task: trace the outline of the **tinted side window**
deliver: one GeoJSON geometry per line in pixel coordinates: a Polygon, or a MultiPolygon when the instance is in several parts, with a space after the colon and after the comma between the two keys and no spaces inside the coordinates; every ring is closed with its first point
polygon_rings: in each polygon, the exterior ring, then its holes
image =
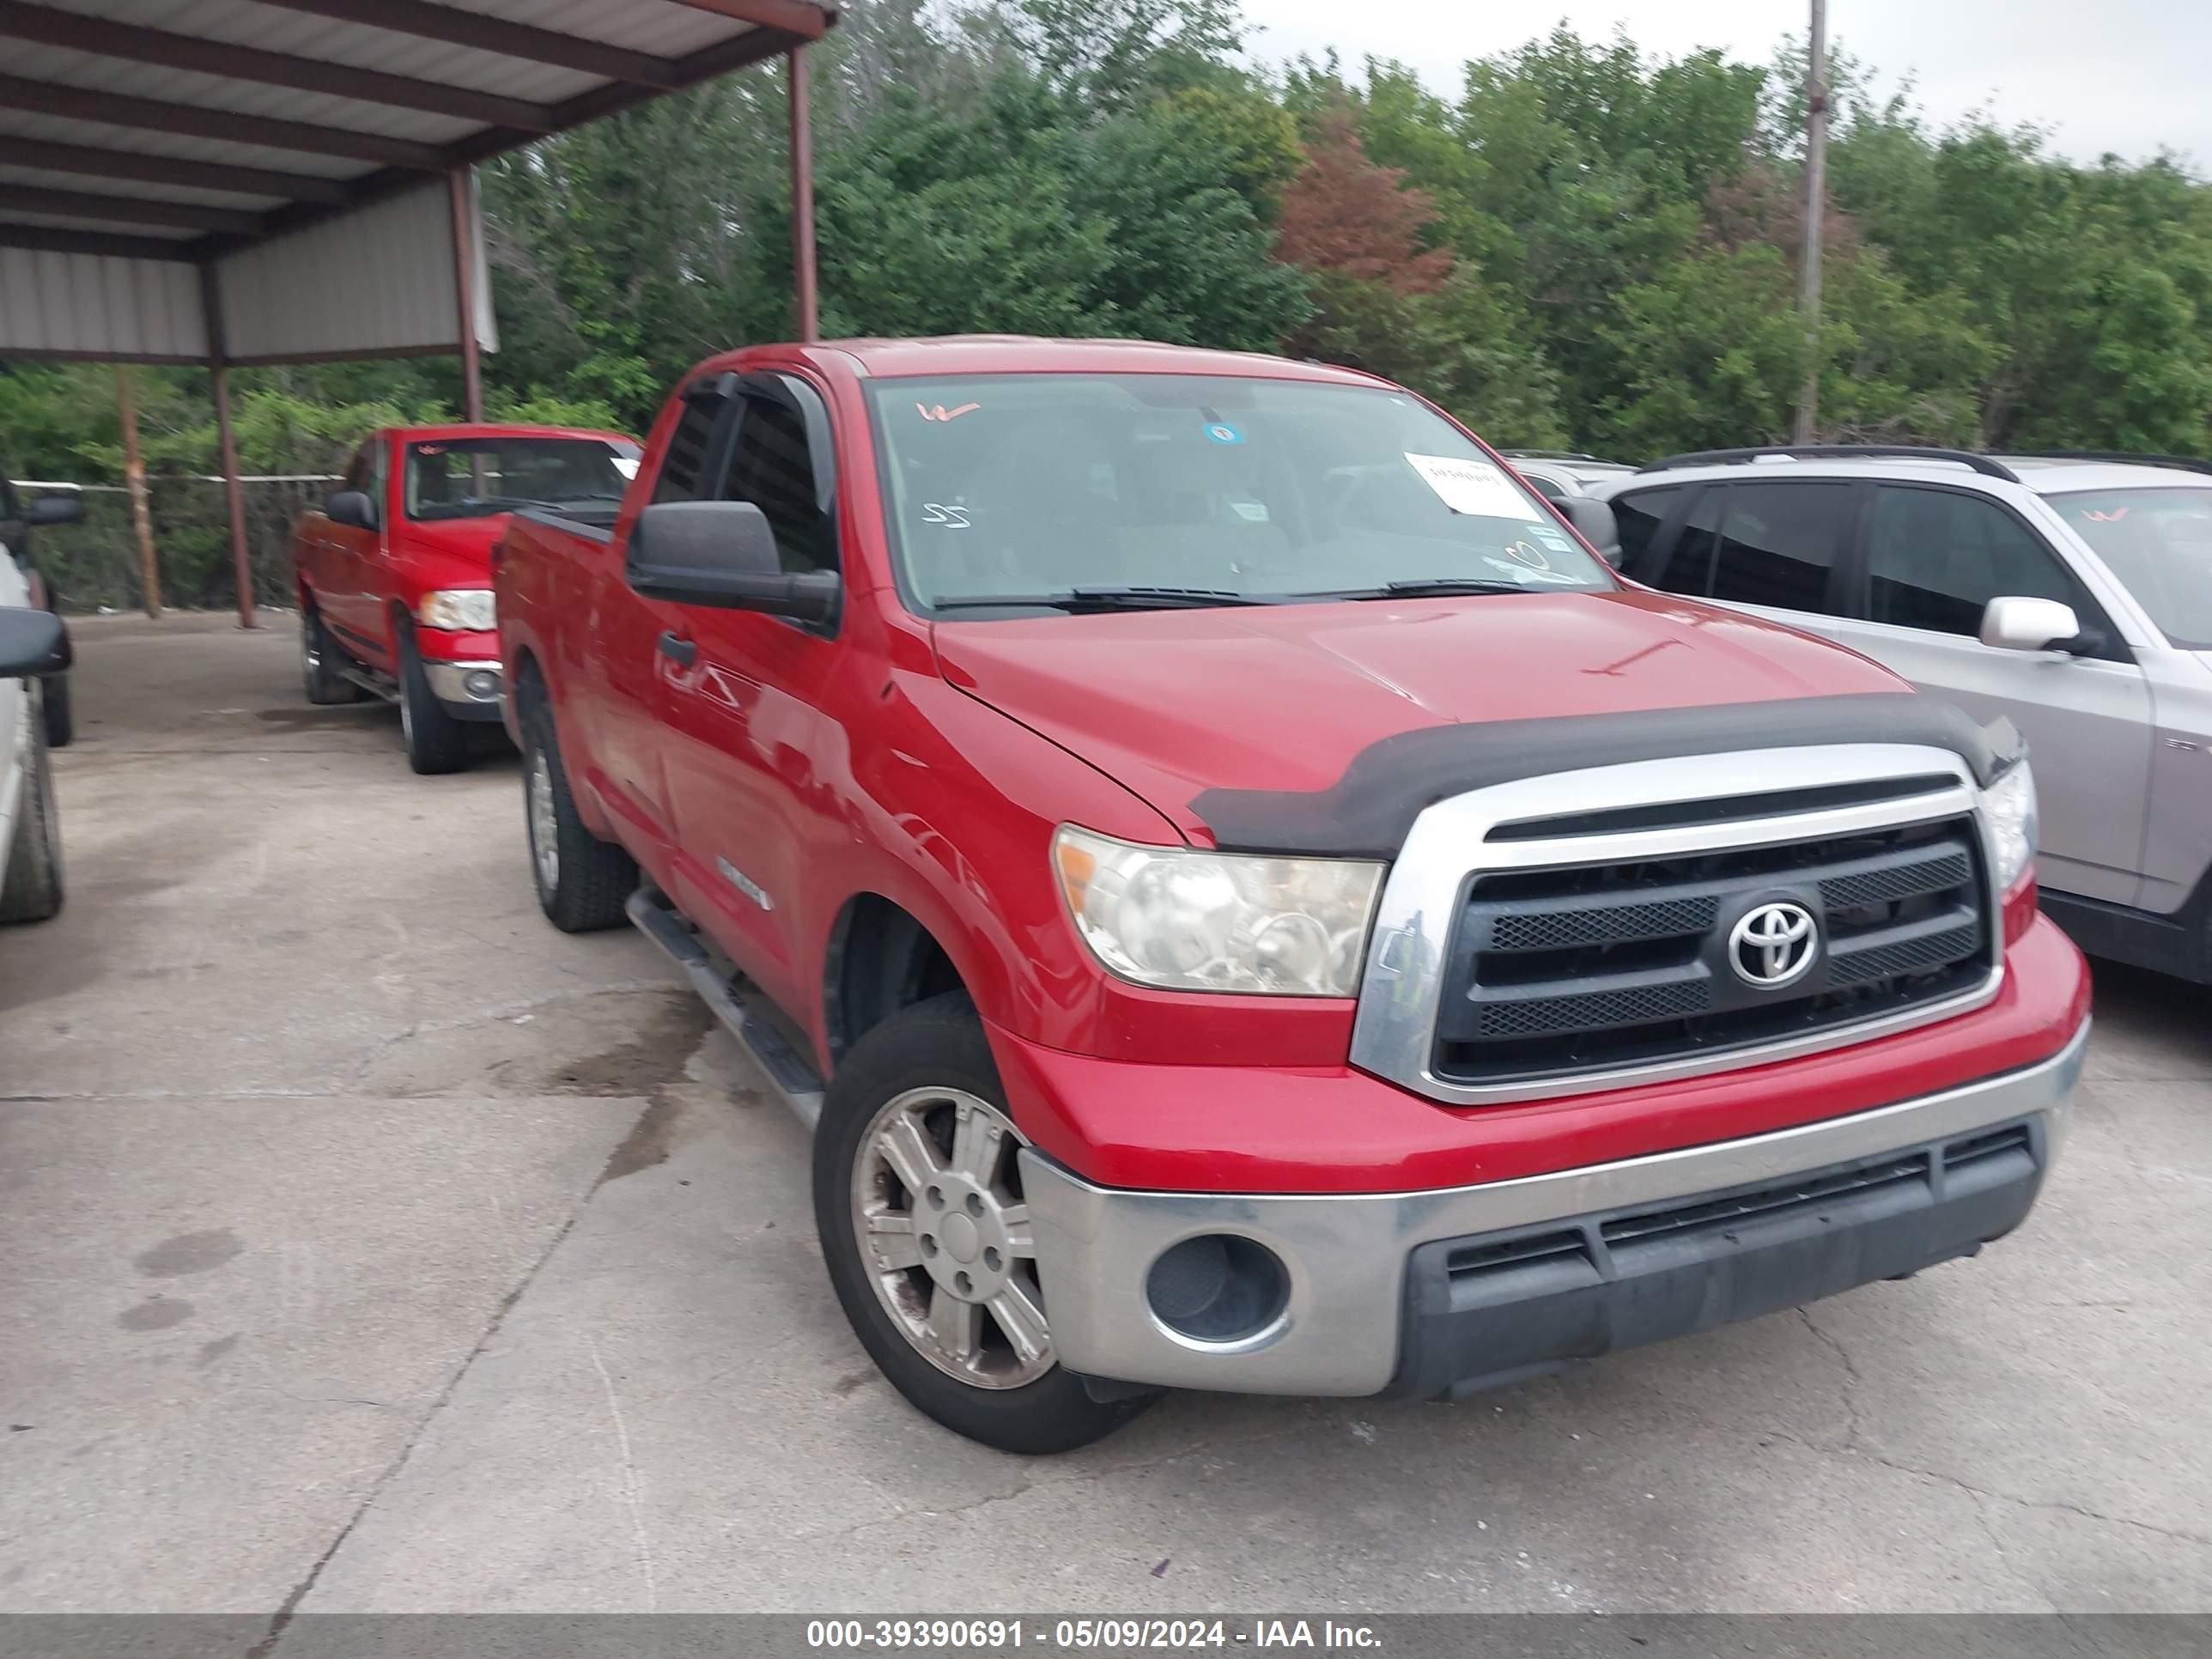
{"type": "Polygon", "coordinates": [[[1651,568],[1651,544],[1680,494],[1679,488],[1642,491],[1613,499],[1611,504],[1615,514],[1619,538],[1618,568],[1631,579],[1656,584],[1659,574],[1651,568]]]}
{"type": "Polygon", "coordinates": [[[665,450],[652,499],[655,502],[693,500],[699,495],[701,474],[707,462],[725,403],[720,398],[709,396],[688,398],[665,450]]]}
{"type": "Polygon", "coordinates": [[[781,402],[758,398],[748,399],[723,497],[757,505],[774,530],[783,568],[790,572],[838,568],[834,521],[817,504],[817,482],[805,422],[799,411],[781,402]]]}
{"type": "Polygon", "coordinates": [[[2085,614],[2090,608],[2085,593],[2038,538],[1994,503],[1946,490],[1885,485],[1876,490],[1869,540],[1869,616],[1875,622],[1977,637],[1987,601],[1998,596],[2030,596],[2059,600],[2085,614]]]}
{"type": "Polygon", "coordinates": [[[1826,611],[1828,582],[1848,503],[1848,486],[1842,483],[1790,483],[1731,485],[1724,493],[1718,536],[1711,554],[1709,598],[1808,612],[1826,611]]]}

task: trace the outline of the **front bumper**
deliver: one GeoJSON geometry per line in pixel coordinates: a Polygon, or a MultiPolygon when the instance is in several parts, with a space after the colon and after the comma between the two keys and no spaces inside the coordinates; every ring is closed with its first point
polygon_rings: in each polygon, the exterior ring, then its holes
{"type": "Polygon", "coordinates": [[[494,722],[501,719],[504,691],[503,667],[500,660],[474,659],[451,660],[424,659],[422,665],[426,680],[434,697],[457,719],[494,722]]]}
{"type": "Polygon", "coordinates": [[[1084,1375],[1139,1384],[1285,1395],[1459,1394],[1605,1352],[1762,1314],[1968,1254],[2024,1218],[2063,1137],[2087,1036],[2087,1022],[2057,1054],[2028,1067],[1903,1103],[1765,1134],[1530,1177],[1447,1189],[1361,1195],[1234,1194],[1115,1190],[1091,1185],[1030,1148],[1020,1155],[1042,1288],[1060,1363],[1084,1375]],[[1154,1264],[1176,1244],[1212,1234],[1252,1240],[1281,1261],[1288,1291],[1279,1312],[1261,1328],[1223,1340],[1194,1340],[1156,1315],[1147,1285],[1154,1264]]]}

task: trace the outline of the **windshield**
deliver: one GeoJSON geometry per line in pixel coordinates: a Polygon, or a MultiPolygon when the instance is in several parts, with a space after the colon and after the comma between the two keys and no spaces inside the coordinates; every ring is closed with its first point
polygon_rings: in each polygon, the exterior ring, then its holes
{"type": "Polygon", "coordinates": [[[618,502],[636,467],[640,447],[624,441],[574,438],[489,436],[419,441],[408,445],[403,504],[409,520],[428,521],[483,516],[508,512],[519,506],[618,502]]]}
{"type": "Polygon", "coordinates": [[[896,551],[908,594],[923,607],[988,611],[994,599],[1013,610],[1059,595],[1234,604],[1385,595],[1433,585],[1515,592],[1611,589],[1611,574],[1565,533],[1541,502],[1453,427],[1409,395],[1378,389],[1253,378],[1034,374],[879,381],[869,388],[896,551]]]}
{"type": "Polygon", "coordinates": [[[2212,488],[2155,488],[2064,494],[2045,498],[2100,556],[2178,649],[2212,650],[2212,488]]]}

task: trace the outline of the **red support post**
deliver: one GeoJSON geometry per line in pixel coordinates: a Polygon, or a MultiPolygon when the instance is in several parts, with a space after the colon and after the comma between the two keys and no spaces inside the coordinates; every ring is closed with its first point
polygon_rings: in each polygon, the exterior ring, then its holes
{"type": "Polygon", "coordinates": [[[465,164],[448,172],[455,264],[456,295],[459,322],[459,337],[463,374],[465,418],[473,423],[483,421],[480,349],[476,326],[477,302],[475,264],[473,259],[475,217],[469,167],[465,164]]]}
{"type": "Polygon", "coordinates": [[[240,627],[249,629],[257,628],[251,555],[241,483],[228,398],[227,346],[222,321],[218,276],[212,263],[199,266],[211,392],[216,412],[221,459],[230,526],[240,627]]]}
{"type": "Polygon", "coordinates": [[[808,66],[803,49],[794,47],[788,54],[789,135],[793,203],[793,260],[799,337],[803,343],[813,343],[820,338],[808,76],[808,66]]]}

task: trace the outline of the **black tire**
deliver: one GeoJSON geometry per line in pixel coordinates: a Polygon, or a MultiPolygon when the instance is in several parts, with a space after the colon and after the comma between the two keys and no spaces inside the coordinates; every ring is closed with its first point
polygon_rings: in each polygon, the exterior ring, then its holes
{"type": "Polygon", "coordinates": [[[1148,1395],[1103,1403],[1092,1399],[1079,1379],[1056,1364],[1035,1380],[1015,1387],[990,1388],[959,1380],[920,1353],[878,1297],[855,1231],[854,1170],[867,1130],[883,1108],[915,1091],[944,1089],[974,1097],[1006,1114],[1006,1099],[980,1019],[964,993],[951,993],[906,1007],[870,1030],[854,1048],[829,1088],[815,1139],[813,1178],[817,1234],[833,1287],[855,1334],[887,1379],[915,1408],[951,1431],[994,1449],[1030,1456],[1073,1450],[1109,1435],[1150,1407],[1158,1395],[1148,1395]]]}
{"type": "Polygon", "coordinates": [[[585,826],[570,791],[560,753],[550,703],[538,696],[527,702],[523,720],[522,771],[526,836],[534,885],[542,911],[556,929],[571,933],[603,930],[624,921],[626,901],[641,884],[637,866],[623,847],[598,838],[585,826]],[[550,821],[551,860],[542,855],[550,821]]]}
{"type": "Polygon", "coordinates": [[[57,805],[43,717],[39,708],[25,709],[31,728],[11,844],[8,849],[4,873],[0,873],[0,924],[48,921],[62,909],[64,900],[63,863],[57,805]]]}
{"type": "Polygon", "coordinates": [[[466,723],[454,718],[441,703],[430,688],[411,629],[402,626],[398,639],[398,676],[403,739],[410,769],[419,775],[447,775],[467,769],[474,756],[466,723]]]}
{"type": "Polygon", "coordinates": [[[66,672],[48,676],[42,681],[45,724],[46,740],[50,748],[57,749],[68,746],[74,738],[74,726],[70,678],[66,672]]]}
{"type": "Polygon", "coordinates": [[[307,702],[318,706],[336,706],[357,702],[365,694],[361,687],[341,674],[346,658],[313,605],[307,605],[301,613],[302,686],[307,702]]]}

